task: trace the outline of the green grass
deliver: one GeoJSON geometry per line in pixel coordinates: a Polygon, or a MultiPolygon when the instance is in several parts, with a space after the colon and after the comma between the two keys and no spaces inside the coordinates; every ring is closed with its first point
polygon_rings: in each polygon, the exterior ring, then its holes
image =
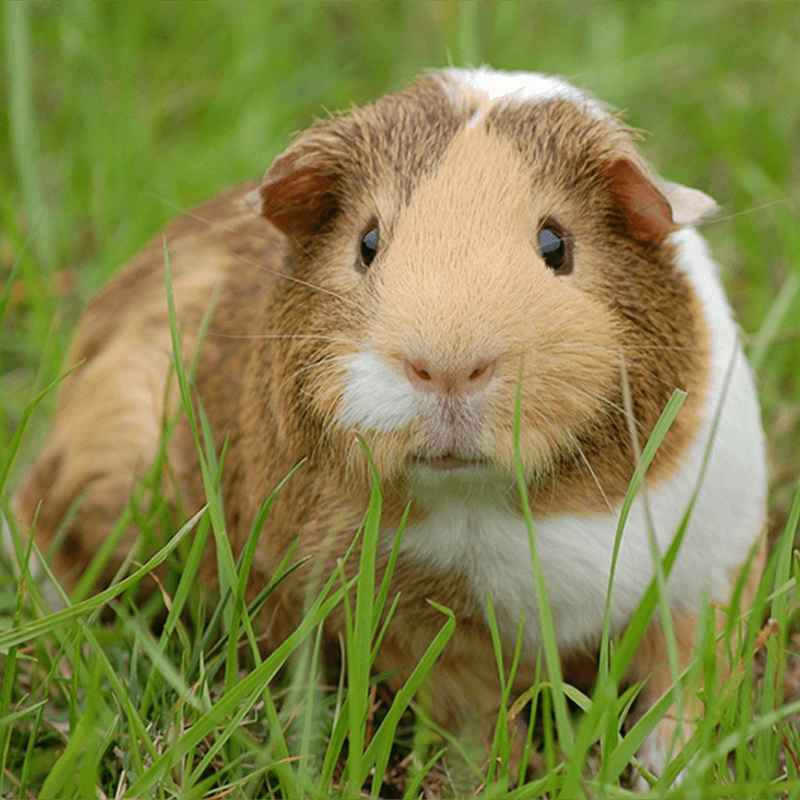
{"type": "MultiPolygon", "coordinates": [[[[699,671],[705,676],[706,713],[695,735],[651,792],[657,797],[800,797],[800,743],[796,699],[783,697],[783,678],[796,664],[799,566],[794,549],[800,506],[800,110],[800,9],[795,2],[600,2],[588,6],[564,2],[399,2],[102,4],[78,0],[60,5],[31,1],[4,4],[1,99],[10,124],[0,129],[0,507],[6,511],[11,489],[44,432],[69,335],[81,306],[168,218],[230,184],[260,175],[294,132],[321,113],[374,97],[431,65],[477,63],[562,73],[626,112],[629,122],[651,133],[643,148],[665,176],[709,191],[724,210],[706,229],[757,368],[772,463],[773,557],[737,645],[733,618],[725,637],[740,652],[742,668],[731,684],[721,686],[712,654],[714,633],[708,626],[695,663],[675,678],[678,695],[699,671]],[[670,789],[670,780],[686,767],[685,783],[670,789]]],[[[390,583],[375,587],[374,564],[381,500],[377,484],[351,557],[360,559],[356,582],[333,575],[291,638],[266,657],[259,651],[254,617],[271,590],[297,566],[291,553],[253,604],[243,594],[261,528],[258,520],[240,557],[229,549],[218,487],[222,455],[213,451],[203,413],[190,403],[192,365],[176,365],[176,373],[199,453],[208,505],[200,517],[170,529],[158,493],[143,494],[129,509],[145,541],[160,543],[143,565],[131,558],[108,591],[93,594],[89,579],[53,614],[36,583],[25,578],[29,547],[20,537],[16,563],[0,560],[0,797],[114,797],[118,790],[142,797],[325,798],[370,794],[414,798],[457,779],[441,765],[447,737],[427,721],[416,692],[458,623],[445,608],[439,634],[402,691],[386,698],[369,671],[394,608],[390,583]],[[339,604],[347,618],[340,683],[323,691],[321,621],[339,604]],[[220,597],[201,592],[197,580],[204,543],[214,543],[220,565],[220,597]],[[161,588],[144,601],[135,588],[157,563],[161,588]]],[[[622,797],[638,745],[667,709],[669,697],[627,730],[619,728],[633,695],[618,685],[624,665],[661,601],[656,579],[621,642],[604,639],[602,672],[592,697],[583,696],[557,676],[552,626],[544,625],[543,676],[527,696],[541,719],[531,737],[547,768],[515,789],[505,717],[517,714],[517,704],[501,711],[492,748],[498,760],[464,767],[483,786],[481,797],[622,797]]],[[[641,456],[643,469],[677,409],[671,405],[641,456]]],[[[496,649],[503,687],[516,669],[496,649]]],[[[545,591],[533,549],[532,590],[545,591]]],[[[675,549],[662,559],[662,577],[668,573],[675,549]]],[[[105,554],[101,552],[87,574],[99,573],[105,554]]]]}

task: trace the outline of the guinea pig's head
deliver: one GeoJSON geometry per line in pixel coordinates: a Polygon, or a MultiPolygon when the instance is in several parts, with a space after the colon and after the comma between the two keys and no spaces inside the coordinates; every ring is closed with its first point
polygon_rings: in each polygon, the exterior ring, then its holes
{"type": "MultiPolygon", "coordinates": [[[[670,233],[712,211],[715,204],[702,193],[659,180],[639,156],[630,130],[600,104],[562,81],[537,75],[449,70],[424,76],[406,90],[320,123],[300,135],[267,172],[261,190],[262,214],[289,237],[291,253],[266,323],[275,332],[272,385],[281,434],[349,482],[369,480],[357,434],[366,441],[383,480],[422,488],[443,483],[507,483],[514,478],[515,398],[520,390],[520,452],[530,486],[547,496],[576,496],[590,473],[594,496],[623,493],[634,461],[629,422],[632,415],[643,442],[675,387],[700,391],[707,361],[702,315],[687,279],[676,266],[670,233]]],[[[691,431],[689,419],[670,434],[676,453],[691,431]]]]}

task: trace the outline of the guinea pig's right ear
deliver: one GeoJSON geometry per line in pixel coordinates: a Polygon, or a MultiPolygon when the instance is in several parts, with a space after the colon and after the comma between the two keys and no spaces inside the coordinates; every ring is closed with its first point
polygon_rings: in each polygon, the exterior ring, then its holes
{"type": "Polygon", "coordinates": [[[314,234],[336,211],[334,155],[323,146],[323,136],[305,135],[275,159],[265,175],[258,191],[260,198],[260,214],[291,238],[303,238],[314,234]]]}
{"type": "Polygon", "coordinates": [[[623,156],[606,163],[604,170],[612,196],[623,211],[631,234],[640,241],[659,242],[671,232],[682,226],[696,224],[716,212],[718,207],[715,201],[701,191],[678,184],[665,181],[653,174],[641,160],[628,156],[623,156]]]}
{"type": "Polygon", "coordinates": [[[711,197],[698,189],[660,179],[659,188],[671,205],[673,220],[677,226],[694,225],[716,214],[720,210],[717,202],[711,197]]]}

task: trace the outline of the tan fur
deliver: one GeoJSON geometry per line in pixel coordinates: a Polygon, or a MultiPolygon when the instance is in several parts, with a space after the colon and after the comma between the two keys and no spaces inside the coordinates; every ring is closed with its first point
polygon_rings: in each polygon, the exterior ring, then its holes
{"type": "MultiPolygon", "coordinates": [[[[251,187],[242,187],[178,220],[165,231],[186,359],[195,353],[201,319],[216,301],[194,381],[220,446],[228,442],[223,485],[228,531],[235,550],[241,548],[259,504],[301,458],[308,461],[275,501],[255,562],[250,590],[263,588],[291,543],[312,560],[275,591],[263,623],[275,644],[295,626],[315,582],[335,568],[361,522],[369,494],[369,468],[354,434],[335,423],[344,380],[338,359],[368,344],[391,361],[422,355],[445,365],[490,358],[496,360],[499,390],[476,439],[467,418],[457,440],[466,452],[475,450],[506,470],[513,464],[512,409],[521,366],[523,379],[522,451],[533,509],[541,514],[589,513],[623,497],[635,464],[620,379],[624,361],[641,445],[675,387],[689,390],[689,398],[647,476],[654,481],[672,473],[695,430],[707,375],[708,337],[687,282],[674,268],[670,246],[631,235],[632,211],[603,165],[634,147],[622,126],[594,118],[566,100],[486,110],[485,98],[465,91],[457,100],[441,78],[425,77],[409,89],[311,127],[275,162],[262,187],[263,212],[274,225],[255,217],[243,201],[251,187]],[[561,278],[549,272],[535,249],[539,222],[553,214],[573,239],[582,269],[561,278]],[[380,270],[358,269],[358,239],[374,219],[381,224],[380,270]],[[465,127],[479,107],[484,107],[486,125],[465,127]]],[[[157,238],[89,306],[78,329],[68,364],[84,363],[64,385],[50,437],[17,496],[17,509],[28,526],[42,503],[36,534],[46,546],[75,497],[83,498],[55,566],[72,580],[106,536],[158,449],[162,427],[177,411],[163,283],[162,237],[157,238]]],[[[402,594],[376,668],[394,673],[395,686],[408,674],[444,620],[427,602],[436,599],[456,612],[459,628],[430,682],[438,720],[452,726],[492,713],[498,701],[496,667],[483,615],[462,579],[400,561],[394,585],[402,594]]],[[[437,445],[437,431],[416,425],[400,434],[364,434],[383,481],[385,527],[396,526],[410,498],[407,469],[410,454],[437,445]]],[[[191,512],[204,502],[196,456],[184,423],[170,441],[169,454],[176,481],[171,498],[191,512]]],[[[657,666],[658,643],[637,661],[640,672],[657,666]]],[[[339,611],[327,625],[332,638],[343,630],[339,611]]],[[[118,563],[136,532],[133,528],[115,556],[118,563]]],[[[380,550],[377,572],[385,570],[387,551],[380,550]]],[[[528,667],[520,674],[520,686],[533,677],[528,667]]],[[[355,574],[358,552],[345,569],[355,574]]],[[[414,504],[412,521],[426,512],[414,504]]]]}

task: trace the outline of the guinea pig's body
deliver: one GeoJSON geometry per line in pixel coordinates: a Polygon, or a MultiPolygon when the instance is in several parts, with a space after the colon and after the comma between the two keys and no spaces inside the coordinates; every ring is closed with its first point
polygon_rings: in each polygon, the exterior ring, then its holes
{"type": "MultiPolygon", "coordinates": [[[[310,128],[274,163],[260,188],[261,216],[252,207],[252,186],[236,190],[174,223],[91,304],[82,321],[69,361],[83,364],[65,382],[50,438],[17,498],[20,516],[30,524],[41,501],[36,534],[47,542],[76,496],[83,497],[56,562],[61,575],[73,575],[107,536],[138,478],[157,456],[164,420],[178,414],[163,275],[166,242],[186,360],[195,354],[204,315],[213,308],[199,351],[195,384],[220,445],[227,440],[222,492],[233,549],[241,548],[260,503],[295,464],[307,460],[278,496],[261,540],[252,583],[263,585],[294,540],[311,562],[280,585],[267,625],[276,642],[297,624],[313,576],[328,574],[353,540],[369,498],[370,472],[356,433],[365,439],[381,479],[384,504],[379,573],[407,503],[411,509],[393,584],[401,597],[376,667],[404,678],[443,622],[428,600],[453,608],[458,628],[430,681],[435,713],[443,724],[458,725],[496,710],[499,699],[497,668],[486,621],[486,596],[491,595],[508,652],[523,616],[524,658],[518,686],[530,683],[540,636],[526,526],[515,479],[514,406],[518,386],[521,396],[519,450],[559,647],[566,664],[596,648],[601,633],[615,533],[637,454],[676,388],[688,397],[656,455],[624,529],[611,599],[612,630],[621,633],[653,574],[652,534],[663,554],[693,501],[690,522],[668,588],[681,657],[688,661],[703,599],[724,604],[764,531],[766,494],[764,444],[753,380],[738,346],[736,329],[705,242],[691,226],[714,207],[700,192],[663,182],[651,173],[634,148],[631,134],[603,106],[567,84],[539,75],[450,70],[423,77],[407,90],[310,128]]],[[[192,438],[182,423],[168,442],[175,496],[189,511],[204,503],[192,438]]],[[[651,704],[672,682],[662,636],[654,626],[632,666],[631,677],[649,679],[642,698],[651,704]]],[[[662,722],[643,753],[655,769],[663,762],[673,723],[662,722]]],[[[331,636],[342,622],[335,614],[328,623],[331,636]]]]}

